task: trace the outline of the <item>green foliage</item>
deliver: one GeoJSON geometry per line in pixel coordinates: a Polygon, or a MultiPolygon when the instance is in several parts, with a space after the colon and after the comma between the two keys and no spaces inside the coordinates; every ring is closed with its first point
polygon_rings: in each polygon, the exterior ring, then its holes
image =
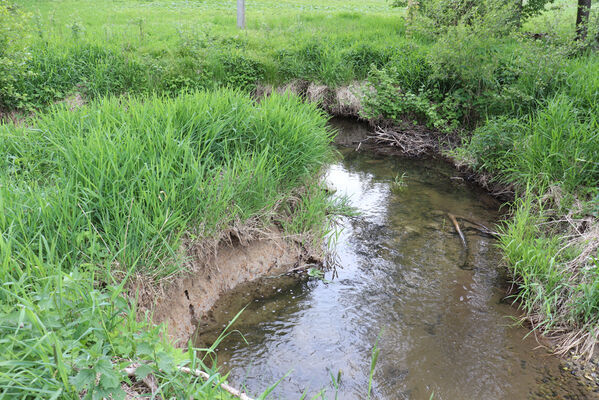
{"type": "Polygon", "coordinates": [[[35,129],[4,127],[0,132],[0,157],[10,175],[0,189],[6,224],[0,226],[3,231],[9,230],[24,246],[43,237],[51,241],[58,257],[71,265],[92,260],[98,263],[117,261],[119,265],[138,268],[155,276],[168,274],[161,265],[177,268],[176,264],[160,263],[165,257],[173,257],[179,238],[186,230],[202,226],[204,235],[214,235],[236,221],[244,221],[274,206],[318,172],[329,154],[330,135],[325,126],[326,118],[311,105],[303,105],[299,99],[273,96],[256,107],[249,97],[226,91],[212,94],[204,93],[191,94],[171,100],[149,97],[142,100],[106,100],[92,107],[73,111],[61,109],[36,121],[35,129]],[[62,205],[58,207],[45,206],[32,213],[27,208],[38,202],[62,205]],[[11,221],[28,221],[13,226],[11,221]]]}
{"type": "Polygon", "coordinates": [[[497,172],[503,175],[505,179],[515,182],[532,182],[539,188],[557,183],[570,191],[583,187],[594,187],[599,180],[599,144],[596,139],[599,124],[595,113],[585,113],[576,108],[574,101],[563,95],[559,95],[549,101],[546,107],[540,110],[533,116],[521,119],[505,118],[494,119],[475,131],[471,141],[469,150],[480,161],[480,167],[497,172]]]}
{"type": "Polygon", "coordinates": [[[264,66],[259,62],[247,57],[240,55],[223,55],[220,59],[224,76],[222,80],[224,86],[244,90],[251,90],[255,88],[256,84],[264,80],[265,70],[264,66]]]}
{"type": "MultiPolygon", "coordinates": [[[[410,91],[405,91],[396,84],[398,72],[397,68],[393,66],[380,70],[374,67],[370,72],[369,79],[369,83],[373,86],[374,91],[363,99],[363,117],[374,121],[388,119],[397,122],[404,120],[419,120],[424,122],[430,126],[440,129],[449,129],[449,122],[440,116],[438,112],[439,107],[431,102],[428,97],[426,92],[420,92],[416,94],[410,91]]],[[[455,120],[450,123],[454,124],[455,120]]]]}
{"type": "Polygon", "coordinates": [[[8,55],[15,46],[20,38],[20,35],[27,35],[27,30],[29,27],[29,16],[8,0],[0,0],[0,57],[4,57],[8,55]]]}
{"type": "Polygon", "coordinates": [[[565,250],[571,245],[565,243],[567,239],[546,231],[544,227],[551,221],[550,216],[554,210],[544,210],[540,201],[536,199],[535,193],[529,191],[525,197],[517,203],[514,216],[506,225],[500,239],[500,245],[520,288],[517,298],[528,313],[536,315],[535,320],[542,331],[549,331],[567,326],[575,327],[591,334],[599,322],[599,279],[596,258],[591,257],[586,267],[577,272],[568,268],[568,264],[578,256],[580,249],[565,250]]]}
{"type": "Polygon", "coordinates": [[[408,7],[410,13],[416,11],[419,15],[432,22],[436,28],[450,26],[454,26],[464,22],[471,24],[479,23],[481,19],[486,20],[497,19],[497,16],[508,17],[507,21],[511,23],[519,23],[523,20],[539,14],[545,9],[546,5],[551,3],[555,0],[530,0],[526,1],[520,0],[509,2],[493,0],[478,1],[470,0],[395,0],[391,3],[395,7],[408,7]]]}
{"type": "MultiPolygon", "coordinates": [[[[4,394],[12,397],[77,398],[124,398],[121,382],[132,382],[123,369],[133,360],[145,364],[136,375],[155,374],[163,398],[220,398],[221,393],[210,384],[195,384],[198,378],[178,372],[176,367],[184,364],[210,371],[197,351],[190,349],[184,354],[162,339],[166,337],[162,329],[137,320],[135,307],[122,296],[123,287],[133,272],[159,278],[182,270],[177,257],[181,234],[189,233],[200,239],[214,237],[232,225],[252,220],[267,225],[278,222],[290,233],[313,232],[322,239],[326,233],[330,200],[314,178],[331,155],[331,135],[322,112],[292,96],[272,96],[256,105],[249,96],[228,90],[187,94],[171,99],[152,96],[139,99],[111,98],[71,111],[62,106],[31,121],[29,127],[0,126],[0,279],[3,283],[0,289],[0,385],[4,394]],[[289,204],[294,203],[294,215],[287,214],[289,204]],[[298,188],[306,189],[297,197],[298,188]]],[[[214,384],[223,379],[215,375],[214,384]]]]}

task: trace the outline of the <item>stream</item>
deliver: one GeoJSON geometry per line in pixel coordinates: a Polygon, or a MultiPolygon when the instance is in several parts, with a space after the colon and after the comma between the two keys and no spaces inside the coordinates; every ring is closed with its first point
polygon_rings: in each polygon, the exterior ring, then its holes
{"type": "MultiPolygon", "coordinates": [[[[326,280],[267,280],[245,285],[220,300],[213,312],[219,329],[244,306],[249,305],[236,322],[232,333],[221,342],[218,349],[218,364],[222,372],[230,372],[228,381],[256,396],[281,379],[268,399],[299,399],[305,391],[308,399],[320,393],[327,399],[367,399],[371,357],[375,343],[379,353],[372,381],[371,399],[580,399],[591,398],[573,376],[560,368],[560,361],[539,345],[530,331],[515,324],[521,315],[505,296],[509,291],[509,281],[494,239],[474,230],[464,230],[468,246],[466,253],[447,213],[468,218],[493,228],[500,219],[499,203],[480,189],[463,181],[452,167],[440,161],[407,159],[354,150],[356,138],[363,137],[365,127],[355,122],[338,121],[334,124],[340,129],[338,147],[342,157],[330,166],[325,177],[328,186],[338,194],[347,196],[360,215],[342,219],[336,246],[338,268],[325,274],[326,280]]],[[[197,343],[211,343],[216,334],[215,330],[202,333],[197,343]]]]}

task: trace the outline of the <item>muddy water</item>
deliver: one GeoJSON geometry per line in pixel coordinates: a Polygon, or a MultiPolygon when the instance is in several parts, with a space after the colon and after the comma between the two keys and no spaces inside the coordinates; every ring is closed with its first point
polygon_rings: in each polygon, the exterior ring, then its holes
{"type": "MultiPolygon", "coordinates": [[[[218,361],[222,371],[230,371],[230,381],[257,395],[283,377],[269,399],[299,399],[304,391],[311,397],[323,390],[329,400],[336,397],[330,374],[341,377],[337,392],[338,399],[365,399],[369,378],[371,352],[378,336],[379,355],[373,379],[372,399],[429,399],[434,392],[434,399],[475,399],[588,398],[582,387],[560,370],[558,360],[547,353],[524,328],[513,326],[517,311],[503,299],[509,286],[493,240],[473,230],[465,231],[469,248],[466,254],[447,216],[448,212],[493,226],[498,217],[498,204],[484,193],[466,184],[444,163],[378,156],[341,147],[342,160],[330,166],[326,177],[329,187],[346,196],[361,215],[342,220],[343,229],[337,240],[338,268],[326,274],[328,282],[267,279],[256,285],[247,285],[221,301],[211,318],[223,323],[245,305],[250,304],[235,325],[245,338],[233,333],[219,345],[218,361]]],[[[351,131],[340,138],[352,143],[351,131]]],[[[210,341],[212,336],[209,331],[201,340],[210,341]]]]}

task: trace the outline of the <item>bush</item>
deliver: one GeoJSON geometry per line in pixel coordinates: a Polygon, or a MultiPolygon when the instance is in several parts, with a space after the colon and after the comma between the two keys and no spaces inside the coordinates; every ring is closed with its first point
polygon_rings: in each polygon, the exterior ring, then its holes
{"type": "Polygon", "coordinates": [[[251,90],[255,88],[256,84],[263,80],[265,73],[265,68],[263,64],[253,59],[242,55],[224,54],[218,58],[222,66],[222,70],[223,76],[220,77],[220,83],[224,86],[236,89],[247,90],[251,90]]]}
{"type": "Polygon", "coordinates": [[[555,0],[537,0],[514,2],[507,2],[499,0],[395,0],[391,3],[396,7],[408,7],[408,13],[411,19],[416,15],[431,24],[431,28],[438,32],[442,32],[445,28],[461,24],[472,25],[486,25],[494,34],[510,32],[525,19],[538,14],[544,10],[546,4],[553,2],[555,0]]]}
{"type": "Polygon", "coordinates": [[[365,96],[362,103],[363,107],[362,115],[366,118],[374,121],[388,119],[397,122],[404,120],[412,121],[416,119],[438,129],[449,129],[455,126],[454,120],[450,121],[443,118],[438,112],[439,107],[431,102],[427,92],[412,93],[412,91],[403,89],[396,83],[400,80],[397,78],[398,72],[394,65],[383,69],[372,68],[369,75],[369,82],[373,90],[365,96]]]}

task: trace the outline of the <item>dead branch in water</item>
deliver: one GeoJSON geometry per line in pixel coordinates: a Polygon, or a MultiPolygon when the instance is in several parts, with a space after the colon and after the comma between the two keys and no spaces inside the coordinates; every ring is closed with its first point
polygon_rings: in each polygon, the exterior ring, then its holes
{"type": "MultiPolygon", "coordinates": [[[[216,385],[233,396],[238,398],[241,400],[254,400],[244,393],[239,390],[234,388],[229,385],[224,383],[221,383],[216,385]]],[[[198,369],[191,369],[187,367],[178,367],[178,370],[184,373],[196,376],[201,378],[206,381],[210,380],[210,375],[205,372],[198,369]]],[[[142,380],[151,391],[153,395],[157,392],[157,388],[153,374],[149,374],[142,380]]],[[[123,370],[131,377],[135,376],[136,370],[142,364],[135,363],[123,370]]]]}
{"type": "Polygon", "coordinates": [[[481,232],[490,236],[497,237],[499,237],[499,233],[495,231],[492,230],[483,224],[479,222],[474,221],[468,218],[461,216],[453,215],[457,219],[463,220],[475,226],[472,228],[475,229],[481,232]]]}
{"type": "Polygon", "coordinates": [[[447,214],[449,218],[452,222],[456,230],[459,235],[463,245],[463,258],[464,258],[463,262],[460,267],[462,269],[471,269],[467,267],[468,261],[468,248],[466,240],[464,235],[460,227],[456,218],[453,214],[449,213],[447,213],[447,214]]]}
{"type": "Polygon", "coordinates": [[[467,249],[467,243],[464,235],[460,227],[456,218],[453,214],[449,213],[447,213],[447,214],[449,218],[452,222],[456,230],[460,237],[464,247],[465,248],[467,249]]]}
{"type": "Polygon", "coordinates": [[[437,143],[432,135],[428,132],[415,129],[411,129],[406,132],[402,131],[398,131],[394,129],[377,127],[375,133],[372,137],[377,143],[382,143],[399,148],[406,154],[412,156],[419,156],[429,152],[437,148],[437,143]]]}

